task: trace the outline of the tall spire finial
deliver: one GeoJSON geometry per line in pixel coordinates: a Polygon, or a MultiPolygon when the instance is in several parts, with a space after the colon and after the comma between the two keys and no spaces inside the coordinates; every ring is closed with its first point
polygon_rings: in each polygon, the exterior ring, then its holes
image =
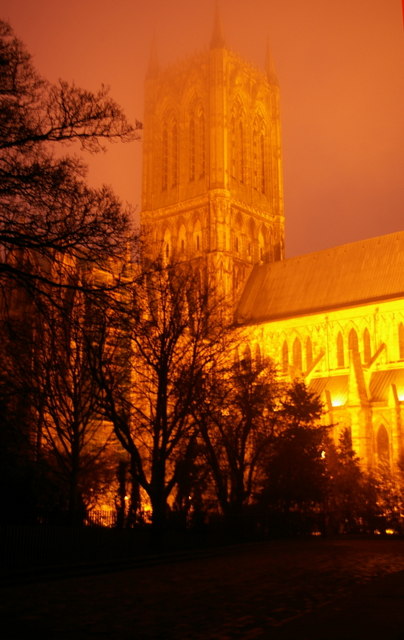
{"type": "Polygon", "coordinates": [[[215,0],[215,14],[214,27],[210,45],[211,49],[220,48],[225,48],[225,42],[223,37],[219,12],[219,4],[218,0],[215,0]]]}
{"type": "Polygon", "coordinates": [[[267,39],[266,58],[265,63],[265,67],[268,80],[271,84],[278,85],[278,80],[275,69],[273,60],[270,49],[269,43],[269,39],[267,39]]]}
{"type": "Polygon", "coordinates": [[[147,73],[148,76],[155,75],[159,70],[159,65],[157,51],[156,41],[155,34],[153,34],[153,38],[151,43],[149,61],[147,73]]]}

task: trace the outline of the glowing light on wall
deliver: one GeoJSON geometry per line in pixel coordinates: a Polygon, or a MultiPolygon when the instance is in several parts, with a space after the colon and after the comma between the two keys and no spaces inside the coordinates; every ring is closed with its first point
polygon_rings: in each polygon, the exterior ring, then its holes
{"type": "Polygon", "coordinates": [[[346,404],[346,396],[341,394],[342,395],[339,394],[332,397],[331,402],[332,407],[338,407],[342,406],[346,404]]]}

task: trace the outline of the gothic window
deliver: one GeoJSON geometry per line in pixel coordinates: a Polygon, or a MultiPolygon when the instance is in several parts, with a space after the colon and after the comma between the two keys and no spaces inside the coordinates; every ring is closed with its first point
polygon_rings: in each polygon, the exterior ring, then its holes
{"type": "Polygon", "coordinates": [[[243,352],[243,357],[241,363],[242,367],[246,370],[250,370],[251,368],[251,350],[249,345],[246,345],[243,352]]]}
{"type": "Polygon", "coordinates": [[[390,462],[389,445],[389,439],[387,431],[384,425],[380,425],[377,434],[376,449],[379,465],[384,467],[388,467],[390,462]]]}
{"type": "Polygon", "coordinates": [[[306,363],[308,371],[312,366],[313,362],[313,357],[312,342],[310,337],[307,337],[306,342],[306,363]]]}
{"type": "Polygon", "coordinates": [[[204,177],[205,173],[205,122],[204,113],[201,107],[198,116],[198,170],[199,178],[204,177]]]}
{"type": "Polygon", "coordinates": [[[289,365],[288,346],[286,340],[283,342],[282,349],[282,359],[281,357],[282,363],[282,371],[285,375],[288,371],[289,365]]]}
{"type": "Polygon", "coordinates": [[[300,371],[302,370],[302,349],[300,340],[296,337],[293,343],[293,366],[300,371]]]}
{"type": "Polygon", "coordinates": [[[173,120],[171,127],[171,186],[176,187],[178,183],[178,138],[177,123],[173,120]]]}
{"type": "Polygon", "coordinates": [[[337,367],[344,367],[345,365],[344,350],[344,343],[343,338],[341,332],[339,332],[337,338],[337,344],[336,342],[337,350],[337,367]]]}
{"type": "Polygon", "coordinates": [[[178,238],[178,251],[183,254],[185,252],[186,246],[186,230],[184,224],[182,224],[179,231],[178,238]]]}
{"type": "Polygon", "coordinates": [[[244,121],[241,104],[240,103],[236,103],[233,109],[230,121],[230,154],[231,162],[230,164],[231,176],[240,183],[244,183],[246,180],[246,160],[245,156],[246,150],[246,134],[244,121]]]}
{"type": "Polygon", "coordinates": [[[173,187],[177,186],[178,182],[178,135],[177,122],[173,116],[168,116],[163,119],[162,140],[161,157],[162,179],[161,183],[163,191],[173,187]]]}
{"type": "Polygon", "coordinates": [[[259,344],[256,344],[255,351],[255,360],[257,367],[260,367],[262,362],[261,356],[261,352],[259,344]]]}
{"type": "Polygon", "coordinates": [[[371,358],[371,347],[370,334],[367,328],[365,328],[363,335],[363,347],[364,361],[367,365],[370,362],[371,358]]]}
{"type": "Polygon", "coordinates": [[[162,190],[166,190],[168,186],[168,133],[166,125],[163,125],[164,127],[162,135],[162,190]]]}
{"type": "Polygon", "coordinates": [[[263,133],[261,133],[260,138],[260,153],[261,175],[261,193],[265,193],[266,189],[265,172],[265,138],[263,133]]]}
{"type": "Polygon", "coordinates": [[[191,116],[189,127],[189,178],[192,182],[195,178],[195,166],[196,158],[195,160],[196,152],[196,142],[195,138],[196,134],[195,127],[195,121],[193,116],[191,116]]]}
{"type": "Polygon", "coordinates": [[[231,119],[230,128],[231,158],[231,174],[232,178],[236,179],[237,177],[236,149],[236,118],[234,114],[231,119]]]}
{"type": "Polygon", "coordinates": [[[200,252],[202,249],[202,236],[201,225],[199,220],[198,219],[194,227],[194,248],[196,252],[200,252]]]}
{"type": "Polygon", "coordinates": [[[265,163],[265,137],[263,123],[261,118],[257,117],[257,118],[254,124],[253,137],[253,185],[256,190],[262,193],[265,193],[265,174],[266,170],[265,163]]]}
{"type": "Polygon", "coordinates": [[[264,258],[264,237],[262,231],[260,231],[258,235],[258,258],[261,262],[264,258]]]}
{"type": "Polygon", "coordinates": [[[237,148],[238,164],[238,178],[241,183],[244,183],[245,179],[245,156],[244,158],[245,150],[245,143],[244,126],[242,121],[240,120],[238,124],[238,133],[239,135],[237,148]]]}
{"type": "Polygon", "coordinates": [[[354,328],[349,331],[348,342],[350,354],[357,353],[358,353],[359,349],[358,338],[357,333],[354,328]]]}
{"type": "Polygon", "coordinates": [[[404,324],[400,323],[398,330],[399,351],[399,358],[400,360],[404,360],[404,324]]]}
{"type": "Polygon", "coordinates": [[[164,234],[163,245],[163,262],[166,264],[169,260],[171,256],[171,234],[170,232],[167,228],[164,234]]]}

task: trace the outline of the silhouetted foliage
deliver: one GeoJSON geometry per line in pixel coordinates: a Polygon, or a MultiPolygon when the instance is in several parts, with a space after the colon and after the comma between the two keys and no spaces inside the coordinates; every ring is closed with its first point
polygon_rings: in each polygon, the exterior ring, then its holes
{"type": "Polygon", "coordinates": [[[319,514],[327,489],[327,481],[325,461],[325,451],[328,440],[328,428],[319,424],[323,409],[319,398],[310,392],[302,381],[296,380],[288,386],[280,399],[280,406],[278,410],[276,426],[266,458],[262,489],[258,499],[258,505],[264,519],[265,527],[270,535],[295,535],[309,532],[318,527],[319,514]]]}
{"type": "Polygon", "coordinates": [[[167,501],[178,482],[183,483],[182,465],[189,457],[190,440],[193,436],[191,412],[204,370],[220,350],[223,331],[221,327],[210,326],[208,290],[191,270],[180,265],[162,266],[159,262],[141,269],[133,285],[129,283],[124,297],[117,303],[115,310],[104,316],[107,321],[94,353],[94,369],[103,392],[105,417],[112,422],[116,436],[130,457],[130,470],[132,481],[138,484],[148,497],[151,507],[153,528],[157,531],[164,529],[168,512],[167,501]]]}
{"type": "Polygon", "coordinates": [[[270,445],[274,430],[280,389],[273,366],[268,363],[256,363],[246,359],[241,362],[215,364],[206,372],[199,396],[194,406],[194,415],[197,433],[202,445],[203,454],[210,469],[218,502],[230,529],[241,526],[243,513],[257,485],[264,458],[270,445]]]}
{"type": "Polygon", "coordinates": [[[42,291],[45,285],[68,286],[60,276],[64,265],[62,256],[68,254],[70,259],[87,260],[98,263],[106,257],[120,255],[130,227],[129,215],[108,187],[97,189],[90,188],[85,181],[86,167],[78,157],[61,155],[64,144],[78,142],[84,150],[95,152],[104,149],[104,142],[118,140],[127,141],[135,139],[140,124],[130,125],[119,106],[109,97],[105,87],[95,94],[62,81],[53,85],[44,80],[33,67],[30,55],[6,22],[0,21],[0,283],[9,292],[11,281],[35,291],[42,291]]]}
{"type": "MultiPolygon", "coordinates": [[[[5,463],[2,467],[2,479],[8,490],[10,509],[28,514],[30,510],[18,494],[22,485],[32,510],[72,503],[74,492],[66,499],[67,466],[62,484],[60,472],[70,453],[70,474],[72,479],[74,457],[83,459],[83,424],[88,437],[94,420],[95,385],[81,359],[82,374],[79,380],[72,368],[76,349],[76,365],[83,356],[82,346],[74,342],[81,321],[71,313],[75,291],[86,297],[119,287],[119,276],[113,280],[95,277],[95,266],[104,268],[114,262],[116,272],[131,233],[130,211],[126,210],[108,187],[90,188],[86,182],[86,166],[79,157],[65,154],[66,145],[75,145],[78,150],[96,152],[103,149],[107,141],[130,141],[137,137],[140,124],[130,125],[120,107],[109,97],[105,86],[95,94],[62,81],[54,86],[42,78],[35,69],[29,54],[6,22],[0,20],[0,306],[2,371],[0,376],[1,434],[5,463]],[[79,424],[76,443],[71,430],[72,424],[79,424]],[[46,491],[45,487],[54,485],[56,490],[46,491]],[[46,459],[44,442],[47,438],[46,459]]],[[[95,474],[86,474],[87,501],[92,489],[101,490],[95,474]]],[[[98,477],[106,474],[98,469],[98,477]]]]}

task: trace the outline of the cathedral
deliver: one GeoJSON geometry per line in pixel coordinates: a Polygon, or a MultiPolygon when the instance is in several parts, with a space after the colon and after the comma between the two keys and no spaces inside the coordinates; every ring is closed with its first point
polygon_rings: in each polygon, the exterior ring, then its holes
{"type": "Polygon", "coordinates": [[[274,359],[284,379],[301,378],[324,402],[326,422],[332,426],[335,440],[343,429],[350,429],[354,450],[369,469],[381,463],[394,471],[404,451],[404,231],[368,239],[289,259],[284,256],[284,222],[279,87],[269,53],[263,71],[252,66],[226,47],[217,18],[209,49],[168,68],[160,69],[156,54],[152,53],[146,79],[141,224],[149,230],[151,246],[166,260],[173,258],[191,261],[213,274],[217,284],[231,302],[232,322],[243,329],[246,353],[264,355],[274,359]]]}

